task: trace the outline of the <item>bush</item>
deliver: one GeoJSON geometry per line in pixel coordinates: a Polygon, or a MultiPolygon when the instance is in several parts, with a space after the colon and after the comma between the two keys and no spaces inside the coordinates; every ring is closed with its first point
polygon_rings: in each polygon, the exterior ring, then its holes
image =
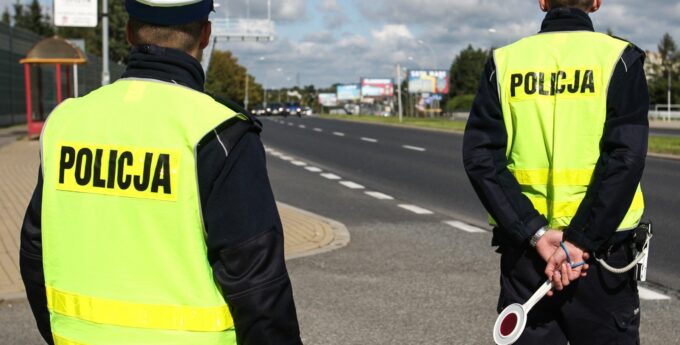
{"type": "Polygon", "coordinates": [[[469,94],[465,95],[457,96],[448,101],[445,106],[445,110],[448,112],[465,111],[470,111],[475,97],[475,95],[469,94]]]}

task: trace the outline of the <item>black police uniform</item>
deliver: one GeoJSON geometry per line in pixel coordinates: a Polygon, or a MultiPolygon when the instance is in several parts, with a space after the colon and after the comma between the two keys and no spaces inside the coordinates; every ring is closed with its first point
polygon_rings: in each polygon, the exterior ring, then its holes
{"type": "MultiPolygon", "coordinates": [[[[232,125],[217,132],[199,145],[197,162],[202,211],[207,234],[208,258],[213,270],[215,279],[228,302],[234,320],[238,345],[296,345],[301,343],[291,284],[284,259],[283,230],[267,174],[265,155],[259,136],[262,126],[257,120],[249,116],[249,121],[235,120],[232,125]],[[245,259],[258,257],[255,261],[245,259]]],[[[42,173],[28,208],[22,229],[20,264],[28,298],[42,336],[52,345],[49,314],[47,307],[42,257],[41,232],[42,173]]],[[[179,84],[204,93],[204,72],[198,61],[184,52],[156,46],[140,46],[132,49],[127,70],[122,78],[144,78],[179,84]]],[[[235,111],[246,114],[243,109],[236,108],[235,111]]]]}
{"type": "MultiPolygon", "coordinates": [[[[621,267],[633,260],[629,245],[631,232],[614,234],[630,206],[624,200],[632,200],[643,172],[647,150],[649,95],[643,67],[645,55],[640,49],[631,46],[625,50],[612,77],[607,99],[607,117],[601,145],[601,154],[586,196],[571,224],[564,232],[564,239],[607,260],[612,266],[621,267]]],[[[498,312],[513,303],[524,303],[546,279],[544,272],[546,263],[529,244],[529,240],[541,227],[549,225],[547,221],[522,194],[518,183],[506,167],[507,136],[500,103],[494,62],[491,58],[485,68],[479,92],[472,109],[464,138],[464,163],[473,186],[488,209],[500,210],[506,214],[494,218],[512,220],[498,226],[494,231],[493,243],[501,254],[501,291],[498,306],[498,312]]],[[[529,314],[528,324],[524,334],[517,344],[564,345],[568,342],[572,345],[617,344],[639,344],[640,309],[636,282],[632,274],[612,274],[591,260],[587,277],[579,279],[553,297],[543,299],[529,314]]],[[[543,21],[541,33],[560,31],[594,31],[592,21],[586,13],[576,9],[562,7],[551,10],[543,21]]]]}

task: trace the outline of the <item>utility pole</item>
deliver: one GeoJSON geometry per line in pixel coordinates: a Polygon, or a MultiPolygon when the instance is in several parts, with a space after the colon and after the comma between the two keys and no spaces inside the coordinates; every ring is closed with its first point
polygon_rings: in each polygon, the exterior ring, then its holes
{"type": "Polygon", "coordinates": [[[672,64],[669,60],[668,67],[668,94],[667,103],[668,101],[667,107],[668,105],[667,114],[667,120],[670,121],[671,119],[671,114],[672,94],[672,64]]]}
{"type": "Polygon", "coordinates": [[[403,121],[403,107],[402,103],[401,78],[401,65],[397,63],[397,80],[398,100],[398,104],[399,122],[402,123],[403,121]]]}
{"type": "Polygon", "coordinates": [[[249,75],[247,71],[246,70],[245,85],[245,90],[244,107],[247,112],[250,109],[248,108],[249,102],[249,75]]]}
{"type": "Polygon", "coordinates": [[[109,57],[109,29],[108,6],[108,0],[102,0],[102,86],[108,85],[110,82],[109,57]]]}

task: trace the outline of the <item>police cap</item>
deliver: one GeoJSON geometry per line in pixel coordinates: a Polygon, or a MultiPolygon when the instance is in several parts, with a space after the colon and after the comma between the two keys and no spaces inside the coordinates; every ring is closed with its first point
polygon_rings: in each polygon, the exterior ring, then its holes
{"type": "Polygon", "coordinates": [[[214,9],[214,0],[126,0],[126,8],[130,16],[144,22],[163,26],[180,25],[196,21],[207,17],[214,9]]]}

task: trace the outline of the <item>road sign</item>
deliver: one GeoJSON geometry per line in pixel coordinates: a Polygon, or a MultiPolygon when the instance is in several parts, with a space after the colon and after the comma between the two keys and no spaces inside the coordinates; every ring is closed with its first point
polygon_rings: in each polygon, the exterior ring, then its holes
{"type": "Polygon", "coordinates": [[[98,24],[98,0],[54,0],[54,25],[60,27],[96,27],[98,24]]]}

